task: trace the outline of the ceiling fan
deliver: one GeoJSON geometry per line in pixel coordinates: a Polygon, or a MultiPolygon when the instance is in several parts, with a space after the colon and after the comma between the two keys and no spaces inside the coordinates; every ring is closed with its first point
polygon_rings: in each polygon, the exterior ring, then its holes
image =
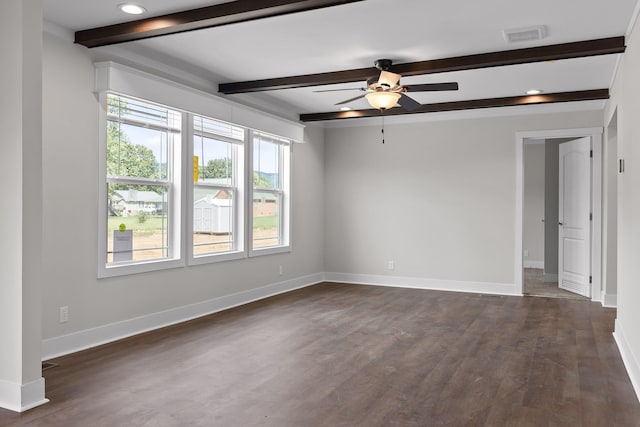
{"type": "Polygon", "coordinates": [[[385,110],[393,107],[397,104],[409,111],[415,111],[423,105],[407,95],[406,92],[439,91],[458,90],[458,82],[437,83],[433,83],[413,85],[401,85],[400,82],[401,75],[387,71],[391,68],[392,60],[388,59],[379,59],[374,62],[375,66],[380,72],[379,76],[368,79],[366,88],[353,88],[339,89],[319,90],[314,92],[327,92],[351,90],[358,90],[366,93],[357,96],[335,104],[336,105],[343,105],[365,97],[369,103],[373,107],[380,110],[385,110]]]}

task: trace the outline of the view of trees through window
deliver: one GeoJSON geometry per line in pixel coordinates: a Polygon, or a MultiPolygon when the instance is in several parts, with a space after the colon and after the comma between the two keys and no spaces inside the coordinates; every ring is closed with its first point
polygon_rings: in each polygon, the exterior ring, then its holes
{"type": "Polygon", "coordinates": [[[135,261],[168,257],[168,216],[169,172],[168,153],[170,141],[179,131],[180,114],[162,107],[110,94],[107,99],[108,110],[106,155],[108,211],[107,242],[107,263],[122,261],[135,261]],[[127,245],[114,247],[114,239],[119,238],[123,241],[128,240],[127,231],[131,233],[131,251],[127,251],[127,245]]]}
{"type": "MultiPolygon", "coordinates": [[[[226,158],[210,160],[208,162],[201,172],[201,179],[208,179],[227,178],[231,177],[231,171],[232,163],[231,158],[225,157],[226,158]]],[[[257,188],[268,188],[271,186],[271,182],[268,176],[254,171],[253,176],[253,185],[257,188]]]]}
{"type": "Polygon", "coordinates": [[[204,168],[202,172],[202,179],[231,178],[232,174],[232,160],[228,157],[210,160],[204,168]]]}

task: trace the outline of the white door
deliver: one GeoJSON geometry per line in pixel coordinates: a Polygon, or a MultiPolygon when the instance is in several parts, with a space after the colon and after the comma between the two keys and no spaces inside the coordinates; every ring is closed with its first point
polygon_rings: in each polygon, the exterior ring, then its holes
{"type": "Polygon", "coordinates": [[[591,172],[591,137],[587,137],[560,144],[559,149],[559,260],[558,268],[560,288],[588,297],[591,296],[590,274],[591,270],[591,172]]]}

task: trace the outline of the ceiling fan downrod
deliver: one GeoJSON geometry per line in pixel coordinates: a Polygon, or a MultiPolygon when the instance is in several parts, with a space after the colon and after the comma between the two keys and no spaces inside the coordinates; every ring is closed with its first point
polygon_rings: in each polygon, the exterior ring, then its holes
{"type": "Polygon", "coordinates": [[[384,110],[382,109],[380,109],[381,118],[382,122],[381,135],[382,133],[382,144],[386,143],[385,142],[384,125],[384,110]]]}

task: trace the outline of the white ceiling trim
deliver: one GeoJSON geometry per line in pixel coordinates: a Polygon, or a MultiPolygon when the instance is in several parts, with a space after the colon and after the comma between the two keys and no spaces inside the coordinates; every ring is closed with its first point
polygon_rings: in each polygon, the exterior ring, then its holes
{"type": "Polygon", "coordinates": [[[624,55],[617,55],[616,61],[612,72],[611,77],[608,88],[610,89],[612,88],[617,77],[618,70],[622,60],[623,56],[624,55]]]}
{"type": "Polygon", "coordinates": [[[66,41],[73,42],[74,40],[74,33],[70,30],[57,24],[47,20],[43,20],[43,32],[53,35],[62,39],[66,41]]]}
{"type": "Polygon", "coordinates": [[[629,25],[626,32],[626,38],[629,38],[635,27],[638,21],[640,14],[640,0],[637,0],[636,3],[633,13],[630,20],[629,25]]]}

